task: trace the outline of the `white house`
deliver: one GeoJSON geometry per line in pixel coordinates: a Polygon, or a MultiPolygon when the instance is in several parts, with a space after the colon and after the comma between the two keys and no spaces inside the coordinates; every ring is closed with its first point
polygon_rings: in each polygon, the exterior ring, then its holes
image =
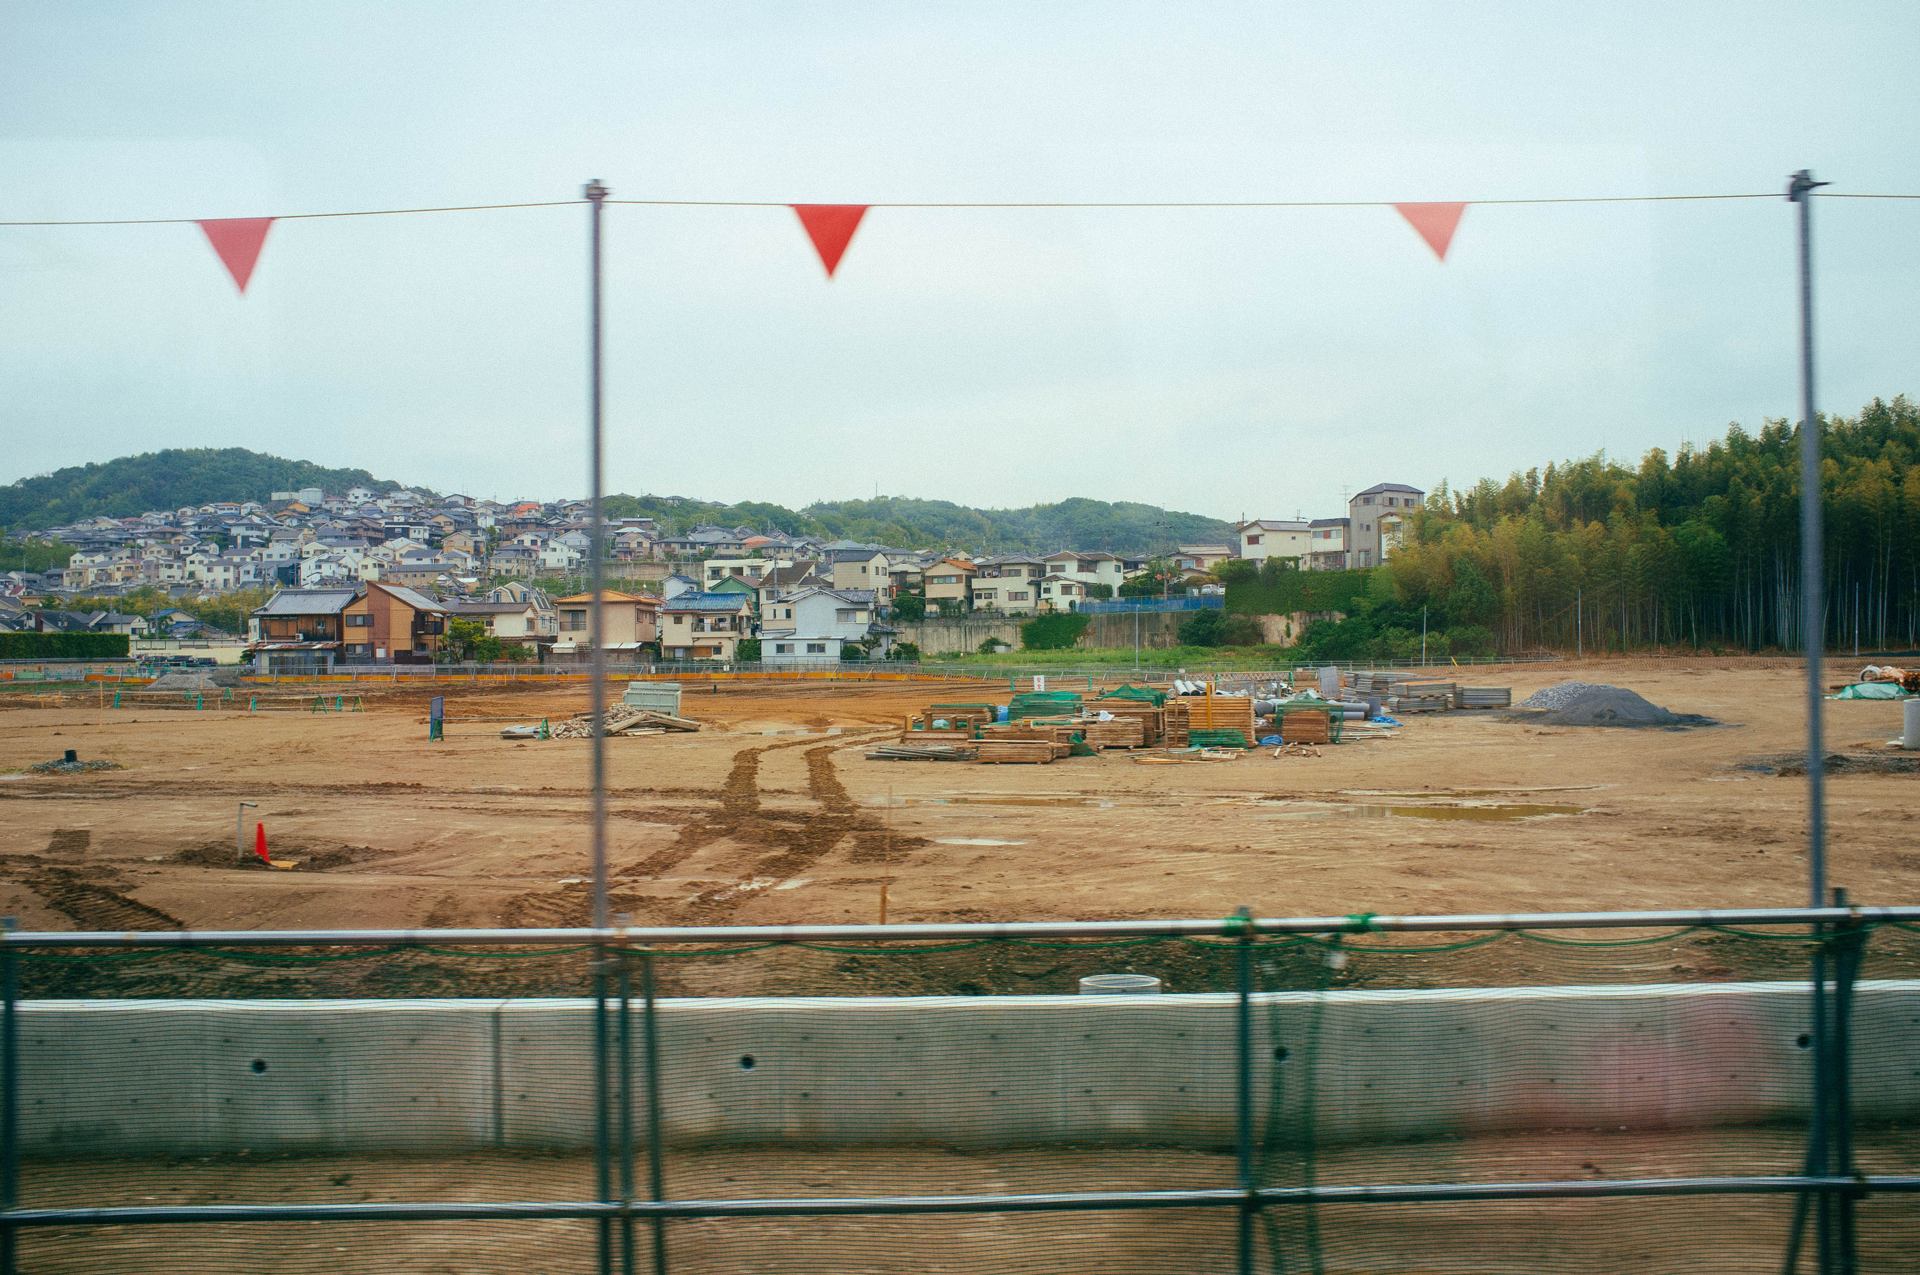
{"type": "Polygon", "coordinates": [[[1079,582],[1084,585],[1104,585],[1116,591],[1126,577],[1122,560],[1115,555],[1103,552],[1085,552],[1061,551],[1042,558],[1048,576],[1055,576],[1079,582]]]}
{"type": "Polygon", "coordinates": [[[1303,520],[1260,519],[1242,523],[1235,528],[1240,558],[1262,563],[1269,559],[1305,559],[1312,550],[1311,525],[1303,520]]]}

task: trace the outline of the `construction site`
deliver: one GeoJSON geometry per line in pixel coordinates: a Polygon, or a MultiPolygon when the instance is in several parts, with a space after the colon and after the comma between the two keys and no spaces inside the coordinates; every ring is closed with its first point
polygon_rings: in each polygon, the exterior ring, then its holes
{"type": "MultiPolygon", "coordinates": [[[[1629,687],[1679,720],[1644,726],[1555,724],[1541,709],[1398,710],[1395,727],[1283,702],[1279,727],[1253,724],[1276,675],[1240,678],[1240,694],[1178,695],[1164,682],[1140,699],[1105,698],[1131,679],[1053,677],[1037,703],[1029,679],[914,681],[710,679],[684,682],[678,715],[698,729],[629,731],[608,739],[608,846],[613,908],[637,924],[877,922],[912,921],[1209,915],[1234,906],[1303,914],[1546,908],[1574,897],[1593,907],[1630,908],[1697,899],[1738,906],[1794,897],[1805,792],[1790,761],[1804,729],[1792,662],[1696,660],[1519,665],[1473,675],[1510,692],[1512,704],[1565,681],[1629,687]],[[993,765],[886,761],[902,751],[1049,762],[993,765]]],[[[52,694],[19,682],[0,697],[0,808],[8,812],[3,910],[27,929],[330,928],[586,924],[589,739],[536,737],[586,709],[580,682],[501,686],[450,682],[243,686],[228,699],[97,685],[52,694]],[[34,774],[69,751],[113,770],[34,774]],[[268,870],[252,853],[257,823],[286,872],[268,870]],[[442,739],[430,739],[429,700],[444,697],[442,739]]],[[[1899,702],[1829,703],[1834,872],[1864,900],[1900,898],[1920,862],[1899,812],[1914,756],[1886,746],[1902,732],[1899,702]]]]}

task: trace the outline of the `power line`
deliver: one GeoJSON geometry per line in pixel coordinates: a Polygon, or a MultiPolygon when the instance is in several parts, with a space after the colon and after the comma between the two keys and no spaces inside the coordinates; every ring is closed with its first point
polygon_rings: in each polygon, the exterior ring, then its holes
{"type": "MultiPolygon", "coordinates": [[[[1236,210],[1397,207],[1404,203],[1433,202],[1459,203],[1471,206],[1530,206],[1733,201],[1781,198],[1778,192],[1754,192],[1472,199],[1453,201],[1329,200],[1196,201],[879,201],[861,205],[875,209],[934,210],[1148,210],[1161,209],[1236,210]]],[[[366,209],[270,214],[276,220],[322,219],[483,212],[573,206],[587,201],[572,199],[464,205],[366,209]]],[[[239,220],[243,218],[164,217],[160,218],[46,219],[0,220],[0,227],[77,227],[194,224],[211,220],[239,220]]],[[[777,208],[795,207],[794,201],[705,199],[608,199],[607,204],[654,207],[777,208]]],[[[1911,201],[1920,200],[1920,194],[1827,192],[1820,192],[1818,198],[1911,201]]]]}

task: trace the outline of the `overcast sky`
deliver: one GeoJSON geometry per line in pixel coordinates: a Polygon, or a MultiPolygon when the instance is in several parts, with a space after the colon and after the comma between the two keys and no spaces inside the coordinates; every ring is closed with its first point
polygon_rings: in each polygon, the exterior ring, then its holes
{"type": "MultiPolygon", "coordinates": [[[[0,219],[212,216],[573,198],[591,176],[628,198],[803,201],[1422,200],[1777,190],[1802,165],[1846,192],[1920,191],[1920,4],[1890,3],[1148,3],[959,0],[859,3],[100,3],[69,0],[0,9],[0,219]]],[[[787,503],[896,493],[1001,507],[1076,495],[1145,500],[1222,517],[1337,513],[1342,493],[1380,481],[1460,483],[1602,448],[1623,458],[1792,412],[1795,400],[1791,206],[1754,202],[1469,208],[1444,265],[1391,210],[874,210],[830,284],[788,210],[620,207],[609,210],[608,488],[787,503]]],[[[0,481],[159,447],[238,445],[486,497],[584,494],[585,208],[279,223],[242,299],[194,225],[0,230],[0,481]]],[[[1827,200],[1816,205],[1822,407],[1852,413],[1873,396],[1920,390],[1920,203],[1827,200]]]]}

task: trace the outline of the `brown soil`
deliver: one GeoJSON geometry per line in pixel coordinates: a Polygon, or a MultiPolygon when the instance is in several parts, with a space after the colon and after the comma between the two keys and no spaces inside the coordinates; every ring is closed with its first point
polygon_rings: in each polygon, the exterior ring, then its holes
{"type": "MultiPolygon", "coordinates": [[[[860,747],[930,701],[955,698],[952,685],[792,683],[691,690],[684,705],[701,733],[610,739],[607,846],[617,908],[638,923],[871,922],[885,881],[891,920],[1219,916],[1244,903],[1265,914],[1787,904],[1803,897],[1804,781],[1740,769],[1742,761],[1793,752],[1802,732],[1798,671],[1790,662],[1698,660],[1552,664],[1473,673],[1475,683],[1513,684],[1516,697],[1567,677],[1631,687],[1658,703],[1734,724],[1700,732],[1629,732],[1537,727],[1490,713],[1413,717],[1400,738],[1324,747],[1318,757],[1251,755],[1219,765],[1145,766],[1124,752],[1036,767],[870,762],[860,747]]],[[[502,741],[498,726],[581,711],[582,685],[447,687],[448,739],[428,743],[421,687],[367,693],[362,714],[17,708],[0,740],[0,908],[31,929],[92,925],[278,928],[579,923],[587,918],[589,741],[502,741]],[[236,871],[228,849],[236,801],[257,801],[275,858],[301,861],[301,872],[236,871]],[[11,773],[66,747],[123,764],[123,771],[53,778],[11,773]]],[[[1847,767],[1829,777],[1832,876],[1862,902],[1909,902],[1920,896],[1902,812],[1913,804],[1914,776],[1847,767]]],[[[1828,703],[1828,737],[1842,754],[1874,756],[1898,729],[1898,703],[1828,703]]]]}

